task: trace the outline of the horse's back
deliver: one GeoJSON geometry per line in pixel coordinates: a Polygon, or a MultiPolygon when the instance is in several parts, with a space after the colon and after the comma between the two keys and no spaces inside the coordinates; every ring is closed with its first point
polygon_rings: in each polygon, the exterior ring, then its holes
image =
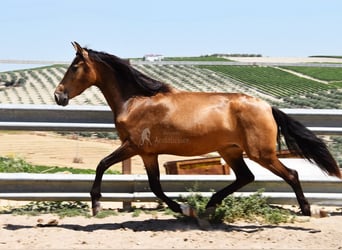
{"type": "Polygon", "coordinates": [[[261,152],[269,152],[269,154],[274,155],[276,150],[277,130],[277,126],[272,113],[272,108],[268,103],[261,99],[244,94],[236,93],[189,93],[188,97],[180,95],[182,107],[177,110],[187,111],[192,114],[189,120],[189,127],[195,128],[199,131],[196,133],[202,133],[205,143],[210,144],[215,148],[215,143],[218,148],[233,145],[238,145],[252,158],[259,158],[261,152]]]}

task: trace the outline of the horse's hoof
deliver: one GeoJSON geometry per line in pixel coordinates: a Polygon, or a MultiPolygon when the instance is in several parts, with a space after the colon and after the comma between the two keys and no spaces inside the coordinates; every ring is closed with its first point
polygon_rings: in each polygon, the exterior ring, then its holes
{"type": "Polygon", "coordinates": [[[101,207],[100,202],[96,202],[95,206],[93,206],[92,211],[93,216],[95,216],[101,211],[101,207]]]}
{"type": "Polygon", "coordinates": [[[181,208],[182,214],[190,217],[195,217],[196,219],[197,215],[195,209],[191,207],[190,206],[185,204],[181,204],[180,206],[181,208]]]}
{"type": "Polygon", "coordinates": [[[303,205],[302,207],[301,205],[301,210],[303,215],[306,216],[311,216],[312,210],[310,205],[303,205]]]}
{"type": "Polygon", "coordinates": [[[311,216],[312,212],[312,211],[310,207],[307,209],[302,210],[302,214],[305,216],[311,216]]]}

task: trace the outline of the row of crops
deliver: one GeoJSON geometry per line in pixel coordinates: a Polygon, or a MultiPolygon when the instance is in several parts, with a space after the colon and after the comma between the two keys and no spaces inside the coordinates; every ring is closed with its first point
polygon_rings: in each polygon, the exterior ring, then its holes
{"type": "Polygon", "coordinates": [[[230,79],[214,72],[206,71],[193,66],[183,65],[137,65],[136,68],[144,73],[167,83],[171,84],[172,86],[183,90],[192,91],[219,92],[242,92],[257,95],[255,91],[247,89],[247,86],[241,85],[237,85],[230,79]]]}

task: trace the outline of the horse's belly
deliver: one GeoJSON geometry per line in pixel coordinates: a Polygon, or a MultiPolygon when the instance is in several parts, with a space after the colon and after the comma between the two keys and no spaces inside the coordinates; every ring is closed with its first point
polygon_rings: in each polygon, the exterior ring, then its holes
{"type": "Polygon", "coordinates": [[[222,134],[213,135],[209,136],[192,136],[188,135],[178,136],[175,134],[171,134],[169,135],[165,135],[162,137],[157,137],[153,138],[150,145],[150,150],[157,152],[155,153],[172,154],[186,156],[191,156],[204,154],[217,151],[228,146],[233,144],[237,144],[237,140],[226,135],[222,134]]]}

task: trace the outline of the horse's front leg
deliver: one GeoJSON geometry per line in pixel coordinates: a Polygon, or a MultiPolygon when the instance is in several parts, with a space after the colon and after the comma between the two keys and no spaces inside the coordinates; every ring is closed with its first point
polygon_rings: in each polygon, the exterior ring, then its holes
{"type": "Polygon", "coordinates": [[[112,153],[106,157],[101,160],[97,167],[95,179],[90,193],[91,194],[92,206],[93,215],[95,216],[100,210],[100,204],[99,200],[101,197],[101,184],[103,175],[106,170],[111,166],[116,163],[127,159],[135,155],[136,155],[136,151],[134,149],[128,141],[125,141],[123,144],[112,153]]]}
{"type": "Polygon", "coordinates": [[[143,155],[140,157],[142,157],[147,173],[150,187],[153,193],[160,199],[167,204],[170,209],[175,212],[182,213],[184,214],[185,208],[181,208],[180,204],[172,200],[168,197],[165,194],[162,189],[160,182],[160,174],[158,160],[158,156],[156,155],[143,155]]]}

